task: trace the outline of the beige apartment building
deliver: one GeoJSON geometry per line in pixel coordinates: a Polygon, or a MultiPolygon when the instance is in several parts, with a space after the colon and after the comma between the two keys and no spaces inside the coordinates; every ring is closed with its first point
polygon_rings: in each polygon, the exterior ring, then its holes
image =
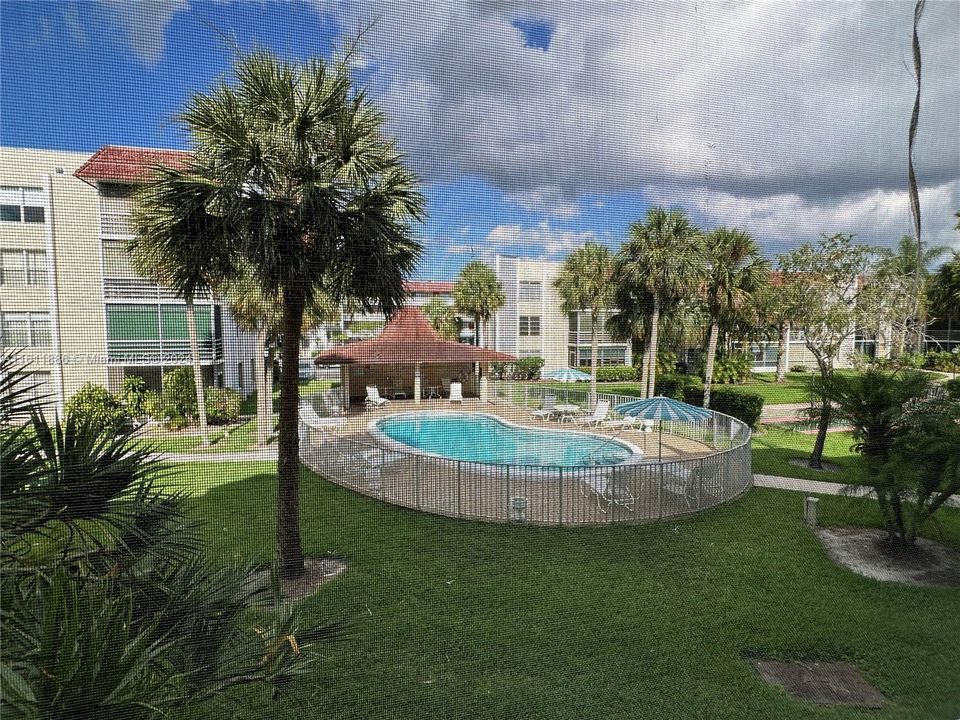
{"type": "MultiPolygon", "coordinates": [[[[18,350],[41,386],[40,390],[61,412],[65,401],[88,381],[116,390],[126,375],[141,375],[152,388],[159,389],[166,369],[190,363],[184,302],[169,290],[137,275],[128,259],[125,246],[131,237],[130,217],[134,190],[158,161],[168,164],[182,161],[184,153],[108,146],[93,154],[32,149],[0,148],[0,345],[18,350]]],[[[197,299],[197,317],[205,382],[246,391],[253,389],[252,346],[249,336],[238,329],[214,297],[197,299]]]]}

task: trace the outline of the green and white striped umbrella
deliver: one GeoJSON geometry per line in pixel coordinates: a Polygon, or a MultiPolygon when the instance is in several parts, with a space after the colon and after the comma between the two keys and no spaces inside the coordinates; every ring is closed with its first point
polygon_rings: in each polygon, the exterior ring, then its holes
{"type": "Polygon", "coordinates": [[[658,454],[658,460],[662,460],[662,438],[663,432],[662,421],[696,422],[712,418],[712,411],[673,399],[661,396],[656,396],[651,398],[638,400],[620,404],[615,407],[615,411],[625,416],[631,416],[653,421],[659,421],[658,454]]]}
{"type": "Polygon", "coordinates": [[[565,382],[587,381],[591,379],[590,375],[579,370],[567,367],[542,374],[542,379],[549,380],[553,380],[565,382]]]}

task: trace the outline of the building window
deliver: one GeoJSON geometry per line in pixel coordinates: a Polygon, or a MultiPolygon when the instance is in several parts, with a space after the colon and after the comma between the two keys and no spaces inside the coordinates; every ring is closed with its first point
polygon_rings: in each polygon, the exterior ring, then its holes
{"type": "MultiPolygon", "coordinates": [[[[623,365],[626,361],[626,347],[602,347],[598,348],[598,365],[623,365]]],[[[582,346],[578,348],[579,356],[579,365],[584,366],[591,366],[591,348],[582,346]]]]}
{"type": "Polygon", "coordinates": [[[0,251],[0,285],[16,286],[29,285],[45,285],[47,281],[47,268],[46,253],[42,251],[18,250],[0,251]]]}
{"type": "Polygon", "coordinates": [[[45,218],[44,211],[44,197],[42,189],[34,187],[0,186],[0,221],[11,222],[36,223],[43,223],[45,218]]]}
{"type": "Polygon", "coordinates": [[[519,316],[519,335],[532,337],[536,336],[540,336],[540,316],[519,316]]]}
{"type": "Polygon", "coordinates": [[[49,347],[51,343],[50,321],[48,313],[9,312],[0,315],[0,331],[2,331],[2,345],[6,347],[49,347]]]}
{"type": "Polygon", "coordinates": [[[542,283],[539,281],[519,281],[518,296],[520,302],[540,302],[542,297],[542,283]]]}

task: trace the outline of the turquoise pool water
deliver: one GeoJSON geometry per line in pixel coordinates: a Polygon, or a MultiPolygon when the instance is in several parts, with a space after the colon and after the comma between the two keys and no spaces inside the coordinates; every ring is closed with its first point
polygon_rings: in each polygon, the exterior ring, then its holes
{"type": "Polygon", "coordinates": [[[575,467],[618,464],[634,454],[632,449],[623,443],[598,436],[573,432],[527,428],[510,425],[488,415],[445,413],[441,414],[406,414],[385,418],[376,423],[376,428],[393,440],[428,453],[458,460],[495,464],[575,467]]]}

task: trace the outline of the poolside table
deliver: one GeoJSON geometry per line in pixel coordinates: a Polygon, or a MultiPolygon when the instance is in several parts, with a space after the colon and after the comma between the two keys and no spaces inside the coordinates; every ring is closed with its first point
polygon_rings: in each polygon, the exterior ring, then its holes
{"type": "Polygon", "coordinates": [[[553,408],[554,412],[560,415],[560,422],[563,422],[567,418],[572,417],[581,413],[583,409],[579,406],[574,404],[556,404],[553,408]]]}

